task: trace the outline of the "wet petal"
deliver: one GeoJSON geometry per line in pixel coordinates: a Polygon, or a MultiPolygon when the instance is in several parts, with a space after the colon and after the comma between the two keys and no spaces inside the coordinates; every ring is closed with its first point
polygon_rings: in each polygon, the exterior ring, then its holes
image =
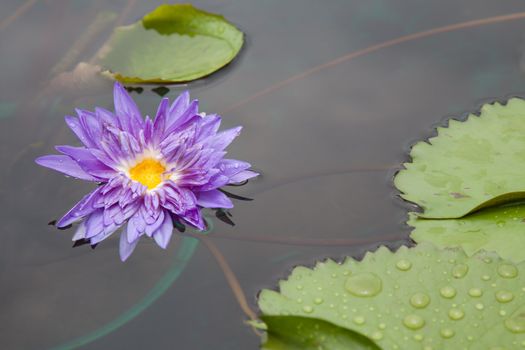
{"type": "Polygon", "coordinates": [[[97,189],[85,196],[56,223],[56,226],[60,228],[68,226],[74,222],[79,220],[87,215],[91,214],[93,212],[97,209],[95,203],[99,200],[100,192],[104,187],[97,188],[97,189]]]}
{"type": "Polygon", "coordinates": [[[180,218],[185,222],[201,231],[205,230],[206,228],[201,212],[198,208],[193,208],[195,209],[188,210],[184,215],[180,215],[180,218]]]}
{"type": "Polygon", "coordinates": [[[235,184],[236,183],[240,183],[249,179],[259,176],[261,174],[248,170],[244,171],[243,171],[231,177],[229,183],[235,184]]]}
{"type": "Polygon", "coordinates": [[[202,118],[200,125],[200,130],[198,136],[198,140],[202,140],[206,138],[216,134],[220,126],[221,122],[221,117],[218,115],[213,114],[215,115],[206,115],[206,116],[202,118]]]}
{"type": "Polygon", "coordinates": [[[86,227],[85,222],[81,222],[83,223],[80,223],[72,239],[74,241],[80,240],[85,238],[86,231],[86,227]]]}
{"type": "Polygon", "coordinates": [[[97,210],[90,214],[88,218],[86,220],[86,232],[85,236],[86,238],[90,238],[95,236],[101,233],[103,233],[104,229],[103,220],[103,209],[97,209],[97,210]]]}
{"type": "Polygon", "coordinates": [[[165,128],[167,121],[168,110],[169,104],[169,98],[163,98],[160,103],[153,123],[153,133],[152,137],[155,143],[160,142],[164,133],[165,128]]]}
{"type": "Polygon", "coordinates": [[[187,110],[190,102],[190,96],[188,91],[184,91],[177,97],[170,107],[168,113],[166,126],[170,125],[178,119],[179,119],[182,114],[187,110]]]}
{"type": "Polygon", "coordinates": [[[155,221],[147,225],[146,224],[145,230],[146,236],[147,234],[150,238],[152,236],[155,231],[159,229],[163,223],[165,219],[165,216],[170,216],[165,214],[164,210],[161,209],[155,221]]]}
{"type": "MultiPolygon", "coordinates": [[[[193,100],[188,107],[179,117],[173,118],[171,114],[171,108],[169,114],[169,121],[167,125],[164,133],[164,137],[165,137],[176,131],[180,128],[183,128],[185,123],[187,123],[192,118],[198,114],[198,100],[193,100]]],[[[201,118],[199,115],[199,119],[201,118]]]]}
{"type": "Polygon", "coordinates": [[[164,216],[164,221],[163,221],[161,226],[153,233],[153,237],[156,242],[161,248],[166,249],[166,248],[169,243],[173,230],[173,223],[171,217],[167,212],[164,216]]]}
{"type": "Polygon", "coordinates": [[[133,252],[135,249],[139,240],[139,238],[138,238],[131,242],[129,242],[126,236],[127,236],[123,231],[120,236],[119,249],[119,253],[121,261],[126,261],[133,252]]]}
{"type": "Polygon", "coordinates": [[[210,137],[203,142],[207,145],[206,146],[216,150],[221,151],[225,149],[240,133],[243,127],[236,127],[220,132],[215,135],[210,137]]]}
{"type": "Polygon", "coordinates": [[[85,172],[74,160],[69,157],[65,155],[46,155],[48,156],[43,156],[36,159],[35,162],[40,165],[63,173],[65,174],[79,179],[91,181],[97,181],[97,178],[94,177],[85,172]]]}
{"type": "Polygon", "coordinates": [[[233,204],[229,198],[225,194],[218,190],[212,190],[210,191],[201,192],[197,193],[197,204],[203,207],[208,208],[222,208],[226,209],[233,208],[233,204]]]}
{"type": "Polygon", "coordinates": [[[96,147],[96,145],[90,138],[86,133],[80,123],[79,119],[75,117],[70,116],[66,116],[65,119],[66,123],[69,127],[75,134],[82,143],[87,147],[96,147]]]}
{"type": "Polygon", "coordinates": [[[87,173],[100,179],[108,179],[114,177],[116,174],[115,170],[112,169],[106,165],[97,158],[87,149],[83,147],[74,147],[65,145],[63,146],[56,146],[55,148],[60,152],[70,157],[87,173]]]}
{"type": "Polygon", "coordinates": [[[135,102],[120,83],[116,82],[114,86],[114,97],[115,113],[119,121],[120,121],[122,130],[127,131],[137,136],[138,130],[140,130],[143,124],[142,118],[139,110],[135,102]]]}

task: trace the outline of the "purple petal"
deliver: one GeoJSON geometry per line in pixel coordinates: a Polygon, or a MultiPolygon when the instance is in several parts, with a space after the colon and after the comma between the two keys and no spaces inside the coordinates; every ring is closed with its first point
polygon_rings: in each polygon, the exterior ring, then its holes
{"type": "Polygon", "coordinates": [[[83,147],[74,147],[65,145],[63,146],[56,146],[55,148],[60,152],[70,157],[77,162],[78,165],[87,173],[101,179],[108,179],[114,177],[116,174],[115,170],[112,169],[103,163],[97,158],[87,149],[83,147]]]}
{"type": "Polygon", "coordinates": [[[171,108],[169,113],[170,113],[169,117],[170,119],[167,125],[167,127],[164,133],[164,137],[165,137],[176,131],[184,126],[184,124],[190,121],[190,119],[197,115],[198,115],[198,100],[193,100],[188,107],[184,113],[176,118],[176,119],[172,117],[171,112],[171,108]]]}
{"type": "Polygon", "coordinates": [[[208,191],[216,189],[221,187],[224,186],[230,182],[229,177],[223,175],[219,173],[211,177],[207,184],[204,185],[199,187],[200,192],[201,191],[208,191]]]}
{"type": "Polygon", "coordinates": [[[48,156],[43,156],[36,159],[35,162],[40,165],[63,173],[70,176],[80,179],[91,181],[97,181],[97,179],[84,171],[74,160],[69,157],[65,155],[46,155],[48,156]]]}
{"type": "MultiPolygon", "coordinates": [[[[90,149],[90,151],[94,157],[95,157],[100,161],[109,167],[115,170],[117,170],[119,165],[119,162],[115,159],[107,154],[107,152],[99,150],[100,149],[90,149]]],[[[101,143],[104,144],[104,142],[101,143]]]]}
{"type": "Polygon", "coordinates": [[[139,131],[139,140],[140,142],[143,146],[145,148],[150,144],[153,138],[154,132],[154,125],[149,116],[147,116],[145,120],[144,127],[144,129],[139,131]]]}
{"type": "Polygon", "coordinates": [[[190,96],[188,91],[184,91],[177,97],[170,107],[167,116],[167,121],[165,126],[169,126],[179,118],[188,108],[190,101],[190,96]]]}
{"type": "Polygon", "coordinates": [[[219,115],[213,114],[215,115],[207,115],[201,119],[200,125],[200,129],[199,134],[197,138],[198,140],[202,140],[206,138],[216,134],[220,126],[221,122],[221,118],[219,115]]]}
{"type": "Polygon", "coordinates": [[[254,172],[249,170],[245,170],[231,177],[229,183],[231,184],[240,183],[249,179],[259,176],[259,173],[254,172]]]}
{"type": "Polygon", "coordinates": [[[85,238],[86,229],[85,222],[81,222],[83,223],[80,223],[72,239],[74,241],[80,240],[85,238]]]}
{"type": "Polygon", "coordinates": [[[119,124],[116,116],[111,112],[103,108],[97,107],[95,109],[95,114],[103,124],[110,125],[114,127],[118,127],[119,124]]]}
{"type": "Polygon", "coordinates": [[[218,190],[212,190],[210,191],[201,192],[197,193],[197,204],[203,207],[208,208],[222,208],[226,209],[233,208],[233,204],[229,198],[225,194],[218,190]]]}
{"type": "Polygon", "coordinates": [[[89,216],[86,220],[86,232],[85,237],[87,238],[91,238],[96,236],[104,232],[103,215],[103,209],[98,209],[89,215],[89,216]]]}
{"type": "Polygon", "coordinates": [[[204,141],[207,146],[214,149],[218,151],[223,151],[240,133],[243,127],[237,127],[233,128],[220,132],[215,135],[210,137],[204,141]]]}
{"type": "Polygon", "coordinates": [[[181,219],[190,225],[198,229],[199,230],[203,231],[207,228],[202,217],[201,211],[197,208],[193,208],[195,209],[188,210],[185,214],[180,216],[181,219]]]}
{"type": "Polygon", "coordinates": [[[161,226],[153,233],[153,237],[156,242],[161,248],[166,249],[172,235],[173,229],[173,223],[171,217],[168,213],[165,213],[164,217],[164,221],[163,221],[161,226]]]}
{"type": "Polygon", "coordinates": [[[120,236],[119,249],[119,253],[121,261],[126,261],[133,252],[135,249],[139,240],[138,238],[131,242],[129,242],[126,236],[127,236],[123,231],[120,236]]]}
{"type": "Polygon", "coordinates": [[[161,204],[162,206],[177,215],[182,215],[189,210],[197,208],[196,199],[195,194],[190,190],[186,188],[181,188],[170,182],[167,182],[162,188],[164,195],[164,200],[161,204]]]}
{"type": "Polygon", "coordinates": [[[115,224],[111,224],[111,225],[105,227],[103,231],[97,235],[94,236],[90,238],[90,244],[97,244],[106,239],[114,233],[120,226],[115,224]]]}
{"type": "Polygon", "coordinates": [[[76,109],[77,115],[78,113],[80,125],[83,131],[86,136],[90,141],[90,147],[96,147],[99,143],[102,137],[102,132],[103,128],[95,114],[89,111],[78,109],[76,109]]]}
{"type": "Polygon", "coordinates": [[[166,215],[164,211],[165,210],[160,210],[156,219],[153,223],[148,224],[145,228],[145,232],[150,238],[156,230],[163,224],[166,215]]]}
{"type": "Polygon", "coordinates": [[[209,169],[211,170],[203,169],[188,169],[183,172],[177,176],[177,180],[176,181],[178,185],[182,187],[199,186],[205,185],[209,180],[209,178],[220,171],[217,169],[209,169]]]}
{"type": "Polygon", "coordinates": [[[154,120],[153,127],[153,139],[155,143],[160,142],[164,133],[165,127],[167,122],[167,118],[169,103],[169,98],[163,98],[160,103],[154,120]]]}
{"type": "Polygon", "coordinates": [[[95,147],[96,145],[88,136],[81,125],[79,119],[75,117],[70,116],[66,116],[65,119],[66,123],[79,139],[86,147],[95,147]]]}
{"type": "Polygon", "coordinates": [[[239,183],[259,175],[260,174],[248,170],[251,166],[249,163],[242,161],[231,159],[222,159],[217,165],[220,171],[220,174],[225,176],[229,178],[228,183],[239,183]]]}
{"type": "Polygon", "coordinates": [[[55,224],[59,228],[67,226],[80,219],[90,214],[96,210],[95,204],[98,200],[100,196],[100,193],[104,186],[99,187],[84,197],[72,208],[55,224]]]}
{"type": "Polygon", "coordinates": [[[218,162],[217,166],[220,170],[221,174],[230,177],[242,171],[250,168],[251,166],[252,165],[246,162],[232,159],[223,159],[218,162]]]}
{"type": "Polygon", "coordinates": [[[129,219],[127,227],[126,232],[128,243],[131,243],[135,241],[144,233],[146,224],[142,217],[139,210],[129,219]]]}
{"type": "Polygon", "coordinates": [[[116,82],[114,86],[114,97],[115,113],[121,124],[123,130],[131,133],[137,136],[138,131],[142,128],[143,123],[141,115],[139,110],[136,104],[124,88],[120,83],[116,82]]]}

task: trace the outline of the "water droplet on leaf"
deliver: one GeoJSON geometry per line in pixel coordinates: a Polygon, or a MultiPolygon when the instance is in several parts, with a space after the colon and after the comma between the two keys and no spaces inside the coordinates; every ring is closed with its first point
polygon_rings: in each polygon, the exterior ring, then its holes
{"type": "Polygon", "coordinates": [[[469,288],[468,294],[472,297],[478,297],[482,296],[483,293],[481,289],[479,288],[471,288],[470,290],[469,288]]]}
{"type": "Polygon", "coordinates": [[[440,333],[441,336],[446,339],[452,338],[455,334],[455,333],[452,329],[446,328],[445,328],[441,330],[440,333]]]}
{"type": "Polygon", "coordinates": [[[415,293],[410,299],[410,303],[413,307],[418,308],[425,308],[430,302],[430,298],[427,294],[421,293],[415,293]]]}
{"type": "Polygon", "coordinates": [[[505,322],[505,327],[509,330],[514,333],[525,333],[525,306],[522,306],[508,318],[505,322]]]}
{"type": "Polygon", "coordinates": [[[347,291],[356,296],[363,297],[371,297],[377,295],[382,289],[382,282],[380,278],[376,275],[372,273],[363,273],[359,274],[353,275],[346,280],[345,287],[347,291]]]}
{"type": "Polygon", "coordinates": [[[405,259],[400,259],[402,260],[397,261],[396,266],[396,268],[402,271],[407,271],[411,269],[412,265],[413,264],[409,261],[405,259]]]}
{"type": "Polygon", "coordinates": [[[451,286],[446,286],[440,289],[440,295],[445,298],[449,299],[455,297],[456,293],[456,289],[451,286]]]}
{"type": "Polygon", "coordinates": [[[425,324],[425,322],[423,318],[419,316],[414,314],[409,314],[411,315],[408,315],[404,318],[403,323],[406,327],[410,329],[415,330],[422,328],[425,324]]]}
{"type": "Polygon", "coordinates": [[[502,264],[498,266],[498,270],[497,270],[499,275],[504,278],[514,278],[518,275],[518,271],[516,267],[517,266],[515,266],[511,264],[502,264]]]}
{"type": "Polygon", "coordinates": [[[377,331],[376,331],[372,333],[371,338],[374,340],[381,340],[383,338],[383,334],[381,332],[377,331]]]}
{"type": "Polygon", "coordinates": [[[514,299],[514,295],[511,293],[513,292],[507,291],[502,290],[497,292],[495,296],[497,301],[501,303],[506,303],[511,301],[514,299]]]}
{"type": "Polygon", "coordinates": [[[306,313],[311,313],[313,312],[313,308],[311,306],[307,305],[306,305],[304,306],[303,307],[303,311],[306,313]]]}
{"type": "Polygon", "coordinates": [[[463,264],[457,264],[452,270],[452,276],[455,278],[459,279],[464,277],[468,272],[469,268],[467,265],[463,264]]]}
{"type": "Polygon", "coordinates": [[[456,308],[453,308],[449,310],[448,315],[452,320],[461,320],[464,316],[464,312],[460,309],[456,308]]]}
{"type": "Polygon", "coordinates": [[[358,325],[363,325],[365,322],[365,318],[361,316],[357,316],[353,318],[353,322],[358,325]]]}

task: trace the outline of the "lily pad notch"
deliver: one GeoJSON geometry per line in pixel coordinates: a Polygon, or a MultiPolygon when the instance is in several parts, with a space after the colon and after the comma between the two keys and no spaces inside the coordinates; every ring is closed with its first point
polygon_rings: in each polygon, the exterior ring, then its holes
{"type": "Polygon", "coordinates": [[[412,161],[404,164],[405,169],[399,171],[394,180],[402,198],[418,205],[423,209],[423,213],[410,213],[408,224],[414,228],[410,237],[417,242],[431,242],[441,248],[461,247],[469,256],[483,250],[494,251],[504,258],[516,262],[525,261],[525,249],[522,249],[525,229],[525,177],[525,100],[518,98],[512,98],[505,103],[496,102],[483,105],[478,115],[470,114],[465,121],[450,120],[447,127],[437,128],[437,136],[418,143],[411,150],[412,161]]]}

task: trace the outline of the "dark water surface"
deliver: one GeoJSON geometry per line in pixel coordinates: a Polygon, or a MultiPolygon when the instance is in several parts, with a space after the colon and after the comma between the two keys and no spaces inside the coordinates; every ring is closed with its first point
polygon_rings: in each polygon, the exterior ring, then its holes
{"type": "MultiPolygon", "coordinates": [[[[210,236],[231,266],[254,310],[258,290],[273,286],[297,264],[312,265],[317,259],[359,255],[390,239],[392,248],[407,242],[408,228],[404,226],[406,207],[397,199],[390,180],[414,141],[431,135],[433,127],[445,118],[476,110],[483,101],[525,92],[525,19],[436,35],[388,48],[327,68],[232,109],[238,102],[278,82],[347,53],[397,37],[463,21],[525,11],[524,1],[463,0],[419,1],[414,0],[326,1],[287,0],[283,1],[195,1],[199,8],[223,14],[247,33],[248,42],[239,59],[215,76],[188,85],[194,96],[200,99],[203,112],[224,112],[224,126],[244,125],[243,133],[230,149],[231,157],[248,160],[262,172],[261,178],[233,191],[256,199],[252,202],[237,202],[232,212],[237,225],[233,228],[216,220],[210,236]],[[328,245],[336,238],[341,244],[328,245]]],[[[80,343],[82,349],[258,349],[259,340],[250,328],[218,265],[206,247],[191,238],[178,238],[163,252],[145,238],[127,263],[119,261],[117,234],[92,251],[89,247],[71,248],[71,231],[58,231],[46,223],[62,215],[92,186],[36,166],[33,158],[53,152],[53,145],[77,142],[62,120],[76,108],[111,107],[112,82],[88,79],[83,84],[55,76],[80,61],[89,61],[106,39],[115,23],[96,15],[109,10],[121,15],[120,22],[128,24],[161,3],[157,1],[48,0],[38,2],[0,31],[0,349],[66,349],[80,343]]],[[[133,93],[143,113],[154,114],[159,97],[147,86],[142,94],[133,93]]],[[[0,3],[1,22],[25,1],[5,0],[0,3]]],[[[167,96],[174,98],[184,87],[172,87],[167,96]]]]}

